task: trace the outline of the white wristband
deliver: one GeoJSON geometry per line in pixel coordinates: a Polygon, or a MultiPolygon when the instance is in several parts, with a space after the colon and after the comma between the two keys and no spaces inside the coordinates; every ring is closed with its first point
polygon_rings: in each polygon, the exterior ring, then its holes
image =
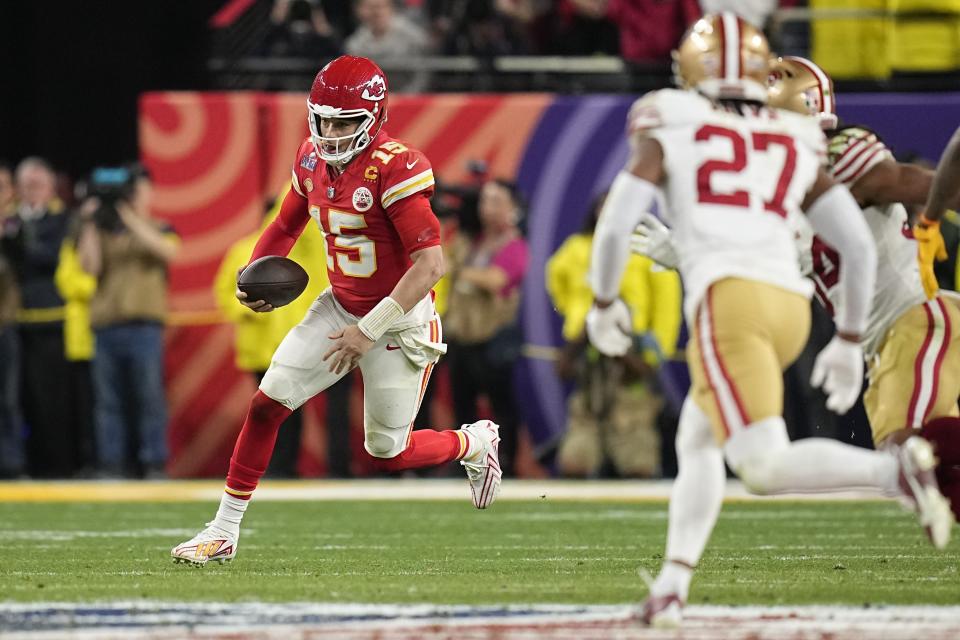
{"type": "Polygon", "coordinates": [[[401,305],[391,297],[385,297],[359,321],[357,326],[364,335],[374,342],[378,341],[386,331],[390,329],[405,313],[401,305]]]}

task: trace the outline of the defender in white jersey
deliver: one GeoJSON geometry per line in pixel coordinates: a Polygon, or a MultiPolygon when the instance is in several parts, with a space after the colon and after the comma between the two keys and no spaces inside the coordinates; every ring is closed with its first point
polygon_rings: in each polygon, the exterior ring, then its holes
{"type": "MultiPolygon", "coordinates": [[[[876,245],[879,259],[872,307],[864,336],[864,349],[869,365],[869,385],[863,399],[877,446],[900,442],[932,419],[960,416],[956,399],[960,396],[960,310],[938,295],[932,264],[936,251],[918,253],[917,236],[942,249],[938,220],[921,219],[912,229],[903,203],[924,204],[933,182],[933,172],[921,166],[897,162],[877,134],[863,127],[851,126],[837,128],[834,91],[829,76],[812,61],[797,57],[782,57],[773,66],[769,103],[816,117],[829,135],[829,172],[838,181],[848,186],[860,205],[876,245]]],[[[842,261],[828,243],[808,232],[799,234],[800,251],[809,253],[810,275],[816,287],[817,299],[834,315],[845,302],[837,283],[842,261]]]]}
{"type": "Polygon", "coordinates": [[[630,235],[663,187],[675,232],[680,271],[686,286],[685,313],[692,335],[687,354],[693,384],[682,409],[677,439],[679,470],[672,496],[665,563],[643,608],[643,618],[652,625],[678,625],[692,575],[720,510],[725,475],[724,457],[748,488],[758,493],[829,491],[872,486],[889,495],[903,495],[913,501],[933,542],[941,548],[948,540],[952,516],[932,477],[933,457],[930,444],[913,437],[893,457],[819,438],[790,443],[782,417],[782,372],[803,349],[809,329],[809,285],[800,274],[790,221],[804,209],[816,232],[837,248],[845,264],[840,282],[846,303],[837,321],[838,334],[817,358],[812,383],[825,387],[830,408],[844,413],[858,398],[864,367],[859,339],[864,330],[876,267],[876,251],[854,199],[819,166],[825,156],[825,140],[814,122],[766,107],[769,48],[763,34],[731,13],[704,16],[685,36],[675,57],[682,91],[657,91],[641,99],[629,113],[631,157],[612,185],[595,234],[590,275],[596,302],[587,319],[588,336],[601,352],[617,356],[629,348],[629,313],[616,296],[630,248],[630,235]]]}

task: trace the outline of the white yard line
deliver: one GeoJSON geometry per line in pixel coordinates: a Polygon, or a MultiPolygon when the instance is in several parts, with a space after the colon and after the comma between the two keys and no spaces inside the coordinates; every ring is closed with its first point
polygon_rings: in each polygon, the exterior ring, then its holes
{"type": "Polygon", "coordinates": [[[119,638],[154,639],[180,638],[205,639],[341,638],[346,639],[376,638],[384,640],[457,638],[462,639],[557,639],[614,638],[646,640],[676,639],[699,640],[950,640],[960,637],[960,607],[900,606],[863,608],[830,606],[764,607],[691,606],[680,632],[645,629],[635,620],[633,607],[543,605],[502,607],[492,606],[379,605],[328,603],[199,603],[191,604],[139,601],[83,605],[64,603],[0,604],[0,633],[6,640],[46,640],[54,638],[101,639],[119,638]]]}
{"type": "MultiPolygon", "coordinates": [[[[25,482],[0,482],[0,502],[77,502],[218,501],[224,484],[218,481],[159,481],[125,482],[99,481],[25,482]]],[[[327,481],[321,480],[287,481],[264,481],[255,493],[257,501],[335,500],[341,501],[396,500],[468,500],[469,492],[466,481],[441,479],[327,481]]],[[[538,500],[551,501],[610,501],[665,502],[669,497],[672,481],[568,481],[546,480],[508,480],[503,483],[498,501],[538,500]]],[[[822,494],[758,497],[750,495],[739,481],[728,481],[726,489],[726,501],[837,501],[881,499],[876,492],[848,492],[837,494],[822,494]]]]}

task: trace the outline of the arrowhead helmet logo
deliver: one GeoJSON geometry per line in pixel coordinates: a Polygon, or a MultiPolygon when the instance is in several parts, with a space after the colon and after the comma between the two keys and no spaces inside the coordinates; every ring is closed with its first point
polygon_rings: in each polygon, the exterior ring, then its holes
{"type": "Polygon", "coordinates": [[[366,100],[378,102],[382,100],[386,97],[386,84],[384,78],[378,74],[374,74],[365,85],[361,97],[366,100]]]}

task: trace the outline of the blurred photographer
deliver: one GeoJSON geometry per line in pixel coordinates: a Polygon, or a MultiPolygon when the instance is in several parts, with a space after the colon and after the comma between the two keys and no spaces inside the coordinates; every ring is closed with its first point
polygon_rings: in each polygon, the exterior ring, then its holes
{"type": "Polygon", "coordinates": [[[98,279],[97,288],[90,302],[90,319],[96,342],[93,369],[98,458],[100,469],[105,475],[123,475],[132,472],[152,477],[163,477],[166,458],[166,436],[167,410],[163,382],[163,331],[167,308],[167,267],[177,254],[179,242],[168,224],[151,218],[152,183],[146,170],[136,164],[127,167],[95,169],[90,179],[89,196],[81,208],[81,225],[77,247],[81,268],[98,279]],[[136,450],[136,460],[125,460],[127,452],[136,450]]]}

